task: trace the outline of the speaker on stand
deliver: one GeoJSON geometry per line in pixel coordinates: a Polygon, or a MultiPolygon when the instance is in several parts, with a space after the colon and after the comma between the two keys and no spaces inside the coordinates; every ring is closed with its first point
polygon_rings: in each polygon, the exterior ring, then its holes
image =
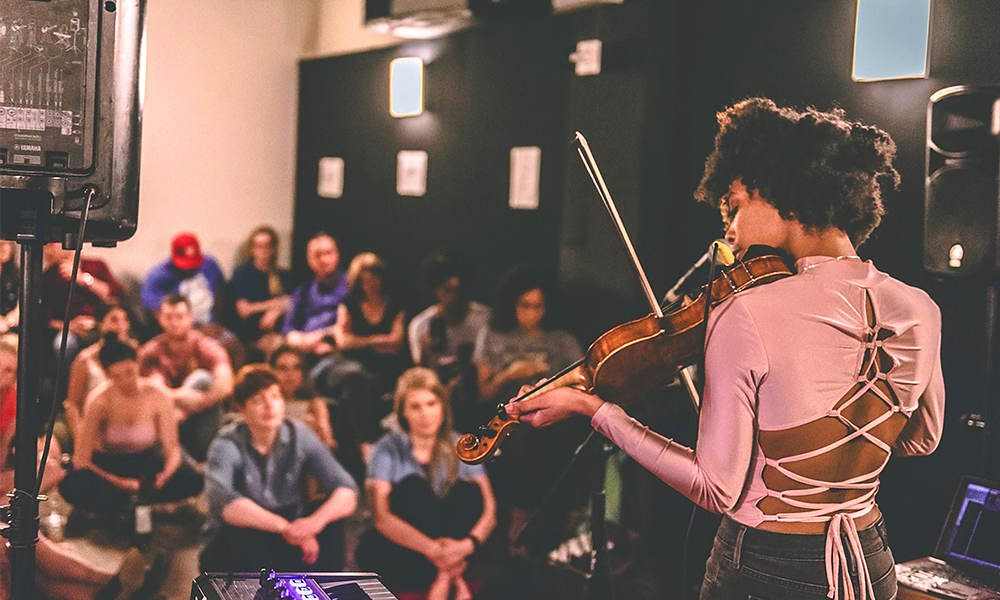
{"type": "Polygon", "coordinates": [[[944,324],[942,351],[951,404],[945,430],[955,434],[948,450],[972,460],[963,470],[996,477],[998,467],[987,458],[991,455],[991,416],[996,413],[997,385],[995,369],[998,289],[1000,268],[1000,184],[1000,86],[962,86],[943,88],[930,97],[927,115],[923,265],[935,277],[935,298],[941,307],[944,324]]]}
{"type": "Polygon", "coordinates": [[[21,246],[20,313],[18,348],[15,479],[9,507],[0,507],[0,519],[10,523],[0,534],[10,546],[11,594],[14,600],[35,598],[35,547],[37,540],[39,491],[37,454],[39,365],[45,342],[39,333],[45,329],[40,304],[43,244],[60,241],[65,248],[78,249],[86,242],[110,247],[134,235],[137,225],[146,0],[0,0],[0,44],[5,48],[4,69],[0,70],[0,239],[16,241],[21,246]]]}

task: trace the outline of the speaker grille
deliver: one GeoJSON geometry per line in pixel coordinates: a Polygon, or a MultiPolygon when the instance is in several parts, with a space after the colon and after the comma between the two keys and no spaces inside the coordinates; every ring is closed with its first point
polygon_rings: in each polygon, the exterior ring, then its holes
{"type": "Polygon", "coordinates": [[[998,140],[991,127],[994,106],[1000,96],[1000,86],[954,86],[940,90],[932,95],[928,106],[926,148],[926,173],[924,231],[924,267],[930,271],[941,274],[964,276],[980,276],[995,275],[997,270],[998,219],[1000,154],[998,140]]]}
{"type": "Polygon", "coordinates": [[[956,165],[943,168],[935,172],[928,181],[925,226],[925,266],[935,272],[958,275],[980,274],[991,271],[995,265],[995,253],[997,210],[997,181],[981,170],[969,165],[956,165]],[[949,265],[952,247],[956,244],[962,245],[963,253],[960,267],[949,265]]]}

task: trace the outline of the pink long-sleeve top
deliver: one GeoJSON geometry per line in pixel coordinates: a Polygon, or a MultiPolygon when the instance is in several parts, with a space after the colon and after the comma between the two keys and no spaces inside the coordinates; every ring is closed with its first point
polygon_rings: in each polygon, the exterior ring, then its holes
{"type": "Polygon", "coordinates": [[[829,522],[827,564],[832,596],[839,596],[844,552],[858,553],[841,547],[839,532],[843,530],[852,540],[853,519],[874,509],[879,475],[890,455],[926,455],[936,449],[944,421],[944,388],[940,362],[941,311],[925,292],[899,282],[857,258],[807,257],[797,261],[795,276],[739,292],[710,315],[705,360],[706,386],[702,400],[697,448],[689,449],[651,431],[608,402],[592,417],[592,425],[653,473],[699,505],[752,527],[767,521],[829,522]],[[876,470],[841,481],[826,481],[802,476],[795,462],[835,451],[852,440],[865,440],[885,450],[885,459],[876,470]],[[826,418],[834,418],[845,425],[846,436],[808,452],[779,458],[766,456],[760,445],[759,433],[785,430],[826,418]],[[909,418],[891,448],[870,432],[897,412],[909,418]],[[885,404],[883,413],[869,422],[852,423],[844,412],[862,400],[885,404]],[[809,503],[804,496],[831,489],[863,490],[854,500],[840,504],[809,503]],[[768,489],[762,474],[768,465],[807,488],[790,492],[768,489]],[[797,509],[766,515],[757,504],[770,495],[797,509]]]}

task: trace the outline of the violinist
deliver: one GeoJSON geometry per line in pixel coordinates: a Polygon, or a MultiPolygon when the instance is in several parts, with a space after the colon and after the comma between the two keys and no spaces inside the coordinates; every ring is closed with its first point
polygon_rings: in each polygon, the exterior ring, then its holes
{"type": "Polygon", "coordinates": [[[895,571],[883,521],[875,500],[880,474],[890,455],[925,455],[935,450],[943,428],[944,390],[940,360],[941,312],[926,293],[899,282],[858,257],[856,249],[878,224],[883,213],[882,193],[899,185],[892,163],[896,146],[886,132],[847,119],[843,111],[793,110],[762,98],[750,98],[718,114],[720,128],[696,196],[719,209],[727,228],[725,237],[739,258],[753,245],[766,245],[786,253],[795,263],[796,275],[740,292],[717,307],[709,317],[705,350],[705,381],[697,448],[686,448],[645,428],[612,402],[564,386],[507,405],[508,414],[539,428],[578,414],[587,415],[595,428],[653,473],[702,507],[725,515],[716,536],[701,591],[701,600],[755,597],[774,599],[869,598],[887,600],[896,596],[895,571]]]}

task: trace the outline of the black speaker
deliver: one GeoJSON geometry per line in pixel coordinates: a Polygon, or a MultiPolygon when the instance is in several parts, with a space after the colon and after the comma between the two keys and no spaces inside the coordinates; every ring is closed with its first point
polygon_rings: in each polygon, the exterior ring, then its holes
{"type": "Polygon", "coordinates": [[[25,220],[52,217],[47,227],[29,234],[43,236],[46,241],[66,241],[75,236],[84,200],[93,191],[85,242],[110,245],[133,236],[137,226],[142,98],[145,0],[0,0],[0,44],[4,50],[4,68],[0,70],[0,238],[15,239],[25,233],[25,220]]]}
{"type": "Polygon", "coordinates": [[[924,268],[933,273],[958,276],[988,276],[997,272],[1000,229],[998,221],[1000,154],[997,133],[992,126],[995,108],[1000,97],[1000,86],[954,86],[937,91],[930,97],[927,116],[924,231],[924,268]]]}
{"type": "Polygon", "coordinates": [[[366,0],[366,6],[365,19],[366,23],[376,20],[389,18],[391,15],[391,0],[366,0]]]}

